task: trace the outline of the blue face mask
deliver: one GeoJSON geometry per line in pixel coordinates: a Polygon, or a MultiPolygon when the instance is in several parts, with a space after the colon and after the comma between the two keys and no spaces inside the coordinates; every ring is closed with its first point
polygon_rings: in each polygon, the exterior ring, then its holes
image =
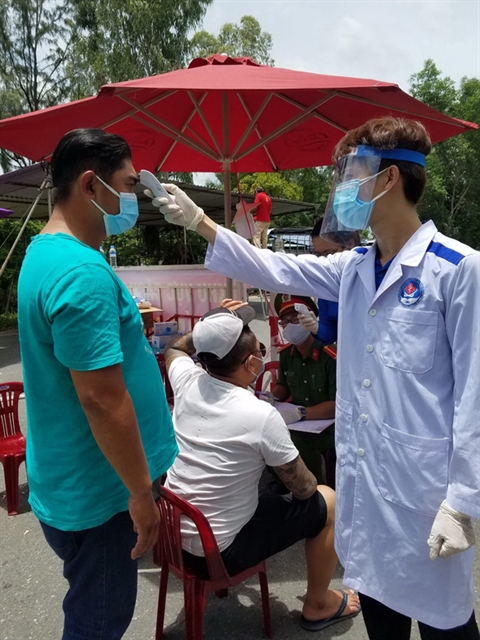
{"type": "Polygon", "coordinates": [[[119,198],[120,206],[120,210],[118,214],[108,214],[99,204],[92,200],[93,204],[104,214],[103,218],[107,236],[112,235],[118,235],[132,228],[135,224],[138,218],[139,213],[137,196],[133,193],[123,192],[119,193],[115,190],[98,176],[96,176],[101,183],[119,198]]]}
{"type": "Polygon", "coordinates": [[[370,201],[365,202],[359,199],[358,195],[361,185],[383,173],[383,171],[363,179],[354,179],[346,181],[337,186],[335,190],[333,202],[333,210],[337,219],[346,229],[353,230],[359,230],[368,228],[375,201],[384,195],[388,190],[383,191],[383,192],[370,201]]]}

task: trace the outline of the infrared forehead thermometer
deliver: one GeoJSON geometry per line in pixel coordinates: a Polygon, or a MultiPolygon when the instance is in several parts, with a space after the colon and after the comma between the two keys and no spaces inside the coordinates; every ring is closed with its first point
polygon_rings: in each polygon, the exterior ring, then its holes
{"type": "Polygon", "coordinates": [[[141,183],[149,189],[152,193],[154,197],[164,197],[168,199],[169,204],[175,204],[175,202],[171,195],[167,192],[165,188],[151,172],[147,170],[141,170],[139,174],[139,179],[141,183]]]}
{"type": "Polygon", "coordinates": [[[294,303],[294,307],[297,312],[307,316],[309,315],[309,311],[305,304],[301,303],[294,303]]]}

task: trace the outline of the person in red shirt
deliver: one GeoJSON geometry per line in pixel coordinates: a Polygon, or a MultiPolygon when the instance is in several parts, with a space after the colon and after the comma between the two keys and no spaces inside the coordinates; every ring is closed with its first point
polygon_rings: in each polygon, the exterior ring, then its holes
{"type": "Polygon", "coordinates": [[[271,198],[267,195],[262,187],[258,187],[254,190],[256,195],[254,202],[257,204],[256,211],[254,218],[256,232],[253,241],[254,245],[259,248],[267,248],[268,236],[268,230],[270,223],[270,215],[272,207],[271,198]]]}

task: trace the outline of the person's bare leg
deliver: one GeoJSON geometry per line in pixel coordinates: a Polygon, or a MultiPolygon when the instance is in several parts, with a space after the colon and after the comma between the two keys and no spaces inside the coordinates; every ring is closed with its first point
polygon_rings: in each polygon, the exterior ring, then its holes
{"type": "MultiPolygon", "coordinates": [[[[335,492],[327,486],[319,485],[317,489],[324,497],[327,505],[327,520],[325,526],[317,537],[307,539],[305,547],[307,570],[307,592],[302,613],[307,620],[317,620],[332,617],[338,610],[342,601],[342,594],[338,591],[328,589],[331,580],[337,565],[338,559],[334,549],[334,526],[335,492]]],[[[359,605],[359,597],[351,590],[343,615],[347,615],[357,612],[359,605]]]]}

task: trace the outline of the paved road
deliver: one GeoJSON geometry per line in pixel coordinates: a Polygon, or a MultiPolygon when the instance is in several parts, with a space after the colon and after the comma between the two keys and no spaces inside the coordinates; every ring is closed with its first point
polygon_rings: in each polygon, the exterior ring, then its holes
{"type": "MultiPolygon", "coordinates": [[[[61,637],[62,623],[61,604],[66,584],[62,576],[61,563],[45,542],[38,522],[31,512],[27,500],[27,489],[24,465],[21,466],[21,477],[20,515],[13,517],[7,517],[3,474],[0,478],[0,558],[2,595],[0,601],[0,640],[55,640],[61,637]]],[[[314,635],[301,629],[298,622],[305,588],[305,571],[303,555],[303,544],[299,544],[267,561],[268,576],[271,596],[273,628],[275,640],[312,640],[314,635]]],[[[231,591],[227,599],[210,598],[205,617],[204,640],[244,640],[264,637],[259,588],[255,578],[231,591]]],[[[154,638],[154,632],[159,575],[149,555],[141,559],[139,573],[139,592],[134,620],[125,636],[125,640],[148,640],[154,638]]],[[[184,636],[182,584],[171,576],[167,595],[166,636],[169,640],[182,640],[184,636]]],[[[0,334],[0,382],[22,379],[18,340],[16,333],[0,334]]],[[[346,640],[366,640],[366,633],[361,615],[353,620],[338,624],[315,635],[321,640],[340,638],[346,640]]],[[[261,340],[266,341],[268,334],[267,323],[256,320],[252,327],[261,340]]],[[[477,590],[477,611],[480,611],[480,565],[478,551],[475,578],[477,590]]],[[[342,572],[339,567],[333,582],[334,587],[340,587],[342,572]]],[[[22,427],[26,431],[25,410],[21,406],[22,427]]],[[[416,624],[412,633],[412,640],[420,640],[416,624]]],[[[480,528],[477,523],[477,540],[480,540],[480,528]]]]}

